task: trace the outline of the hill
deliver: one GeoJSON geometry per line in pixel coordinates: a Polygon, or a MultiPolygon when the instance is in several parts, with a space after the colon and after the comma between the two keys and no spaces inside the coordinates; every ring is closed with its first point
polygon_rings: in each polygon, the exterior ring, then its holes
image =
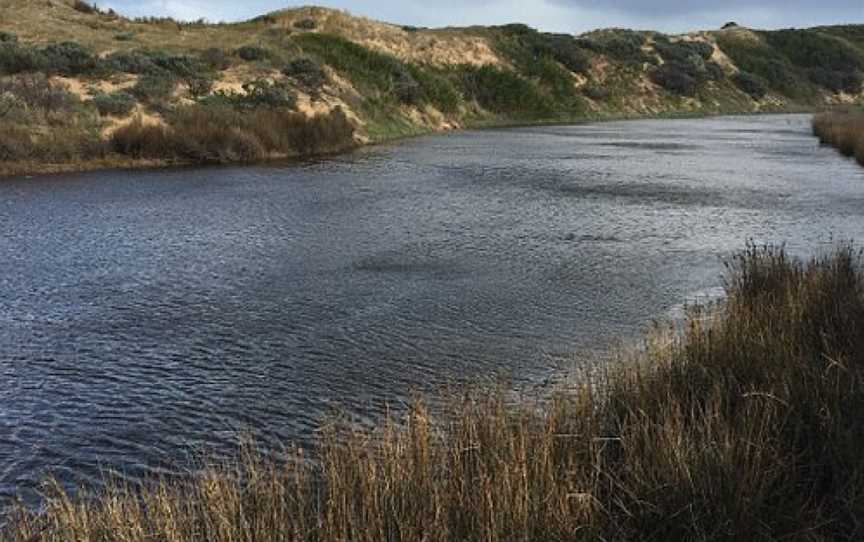
{"type": "Polygon", "coordinates": [[[334,152],[356,145],[426,132],[496,124],[573,121],[619,117],[805,110],[861,101],[864,66],[864,25],[827,27],[800,30],[760,31],[739,27],[674,36],[653,32],[607,28],[577,36],[539,32],[524,25],[434,29],[395,26],[324,8],[309,7],[279,11],[235,24],[184,23],[166,18],[129,19],[74,0],[7,0],[0,8],[0,172],[11,173],[173,162],[230,162],[334,152]]]}

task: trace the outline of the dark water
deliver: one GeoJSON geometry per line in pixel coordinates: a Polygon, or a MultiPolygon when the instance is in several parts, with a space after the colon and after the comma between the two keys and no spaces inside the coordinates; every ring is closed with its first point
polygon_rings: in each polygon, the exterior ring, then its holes
{"type": "Polygon", "coordinates": [[[671,314],[686,300],[718,292],[721,257],[742,247],[746,239],[788,243],[793,252],[810,253],[837,238],[864,238],[864,169],[818,145],[808,132],[808,116],[668,120],[462,133],[422,139],[301,166],[101,173],[0,181],[0,496],[29,491],[48,472],[67,482],[98,482],[100,469],[115,469],[133,478],[151,470],[180,466],[191,450],[231,450],[241,433],[252,432],[265,442],[308,438],[321,416],[337,405],[365,415],[413,390],[502,371],[525,383],[543,381],[564,354],[606,346],[619,337],[637,335],[651,319],[671,314]]]}

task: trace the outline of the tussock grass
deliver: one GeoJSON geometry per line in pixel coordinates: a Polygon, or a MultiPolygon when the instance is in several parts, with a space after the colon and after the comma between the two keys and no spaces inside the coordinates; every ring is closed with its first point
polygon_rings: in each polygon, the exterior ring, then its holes
{"type": "Polygon", "coordinates": [[[833,112],[820,114],[815,116],[812,123],[814,134],[819,137],[821,143],[833,146],[846,156],[855,157],[860,164],[864,166],[864,111],[849,111],[845,112],[833,112]]]}
{"type": "Polygon", "coordinates": [[[114,484],[95,498],[73,497],[50,485],[43,513],[18,512],[11,518],[3,539],[11,541],[123,540],[213,541],[556,540],[860,540],[864,532],[864,423],[864,274],[859,253],[847,246],[805,263],[789,257],[781,248],[750,247],[728,264],[725,302],[692,310],[680,330],[659,329],[648,337],[641,353],[616,360],[606,374],[539,401],[511,400],[503,390],[472,391],[431,412],[419,400],[404,418],[387,420],[370,433],[336,422],[324,428],[313,462],[299,450],[288,463],[275,463],[250,450],[234,464],[209,467],[189,481],[158,480],[143,488],[114,484]]]}

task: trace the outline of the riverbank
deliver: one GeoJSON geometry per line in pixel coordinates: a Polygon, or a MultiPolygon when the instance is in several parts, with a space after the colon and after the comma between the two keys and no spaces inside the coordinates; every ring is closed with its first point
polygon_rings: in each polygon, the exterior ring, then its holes
{"type": "Polygon", "coordinates": [[[795,107],[786,109],[764,112],[738,111],[665,113],[661,115],[648,115],[626,114],[583,117],[551,121],[547,120],[521,121],[501,119],[479,121],[454,129],[440,130],[426,129],[407,134],[399,133],[372,141],[367,138],[348,141],[347,136],[342,138],[338,149],[329,149],[303,154],[273,153],[269,156],[246,159],[198,161],[177,156],[136,158],[120,154],[111,154],[103,157],[72,162],[0,161],[0,178],[11,177],[54,175],[95,171],[126,170],[144,170],[177,167],[204,166],[210,164],[264,164],[340,155],[365,146],[378,146],[413,138],[473,129],[499,129],[538,126],[559,126],[632,120],[708,118],[722,116],[748,116],[752,115],[814,113],[812,108],[795,107]]]}
{"type": "Polygon", "coordinates": [[[804,263],[790,257],[782,249],[750,247],[727,263],[726,300],[714,306],[692,308],[682,329],[656,328],[639,353],[612,359],[605,372],[542,401],[526,398],[514,401],[504,390],[471,390],[451,400],[448,407],[431,411],[418,400],[404,418],[385,421],[368,433],[335,420],[320,431],[320,446],[312,452],[295,451],[287,463],[274,464],[251,450],[232,464],[209,466],[191,481],[153,480],[142,488],[114,484],[99,495],[72,497],[49,485],[45,510],[14,514],[0,538],[11,541],[192,540],[548,540],[572,539],[683,540],[810,538],[840,540],[860,540],[864,479],[864,435],[859,422],[864,403],[864,270],[858,250],[848,246],[804,263]]]}
{"type": "Polygon", "coordinates": [[[819,138],[821,143],[833,146],[845,156],[853,157],[864,167],[864,110],[853,110],[823,113],[814,117],[812,125],[814,133],[819,138]]]}

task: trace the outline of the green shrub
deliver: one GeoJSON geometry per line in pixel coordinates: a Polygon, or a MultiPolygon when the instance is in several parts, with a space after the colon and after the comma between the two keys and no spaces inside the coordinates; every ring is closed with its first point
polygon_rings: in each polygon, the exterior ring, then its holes
{"type": "Polygon", "coordinates": [[[592,86],[587,86],[582,89],[582,93],[587,97],[593,100],[598,101],[607,99],[610,95],[609,90],[601,86],[591,85],[592,86]]]}
{"type": "Polygon", "coordinates": [[[132,50],[130,51],[119,51],[109,54],[104,60],[104,64],[114,71],[132,74],[143,74],[158,70],[157,67],[150,56],[145,51],[139,50],[132,50]]]}
{"type": "Polygon", "coordinates": [[[137,103],[136,97],[126,91],[117,91],[110,93],[99,93],[93,96],[91,102],[97,109],[101,115],[126,116],[136,107],[137,103]]]}
{"type": "Polygon", "coordinates": [[[338,36],[321,33],[307,33],[292,38],[306,53],[319,59],[350,79],[362,91],[384,95],[393,95],[402,103],[413,105],[420,103],[424,98],[422,89],[405,64],[393,56],[377,52],[338,36]]]}
{"type": "Polygon", "coordinates": [[[260,46],[248,45],[239,48],[234,51],[234,55],[244,60],[249,62],[265,60],[271,57],[272,53],[268,50],[260,46]]]}
{"type": "Polygon", "coordinates": [[[40,111],[48,114],[73,111],[80,102],[77,96],[71,93],[65,85],[52,82],[46,75],[39,73],[23,74],[0,80],[0,94],[7,94],[15,97],[28,108],[40,111]]]}
{"type": "Polygon", "coordinates": [[[25,161],[31,159],[36,154],[36,148],[32,140],[31,131],[25,127],[15,124],[0,121],[0,162],[7,161],[25,161]]]}
{"type": "Polygon", "coordinates": [[[214,81],[211,77],[192,76],[184,79],[184,82],[191,97],[195,99],[199,99],[210,94],[212,92],[214,85],[214,81]]]}
{"type": "Polygon", "coordinates": [[[307,18],[305,19],[298,20],[293,23],[293,27],[298,29],[305,30],[312,30],[316,29],[318,25],[316,21],[312,19],[307,18]]]}
{"type": "Polygon", "coordinates": [[[467,98],[476,100],[480,106],[491,112],[502,114],[552,116],[554,108],[549,99],[539,93],[537,88],[528,81],[511,71],[502,69],[489,65],[479,66],[466,66],[460,67],[461,75],[459,80],[463,93],[467,98]]]}
{"type": "Polygon", "coordinates": [[[158,72],[156,73],[147,73],[141,76],[134,87],[132,88],[131,93],[143,102],[152,104],[162,102],[170,99],[177,87],[178,83],[178,79],[172,74],[165,72],[158,72]]]}
{"type": "Polygon", "coordinates": [[[95,4],[91,4],[82,0],[74,0],[72,5],[73,9],[82,13],[89,14],[96,14],[100,13],[98,8],[95,4]]]}
{"type": "Polygon", "coordinates": [[[745,93],[758,100],[764,98],[767,93],[767,87],[754,75],[744,71],[740,71],[732,77],[732,79],[736,86],[745,93]]]}
{"type": "Polygon", "coordinates": [[[438,110],[445,113],[452,113],[458,110],[462,97],[453,82],[438,69],[431,66],[421,66],[407,63],[406,67],[422,89],[423,101],[430,103],[438,110]]]}
{"type": "Polygon", "coordinates": [[[5,74],[17,74],[27,72],[39,71],[42,67],[43,63],[42,57],[37,50],[27,46],[21,45],[13,41],[7,42],[0,42],[0,73],[5,74]]]}
{"type": "Polygon", "coordinates": [[[73,76],[91,74],[98,68],[98,59],[96,55],[79,44],[74,42],[64,42],[57,44],[50,44],[41,51],[42,61],[41,69],[49,73],[55,73],[67,76],[73,76]]]}
{"type": "Polygon", "coordinates": [[[317,94],[327,81],[327,75],[322,65],[312,58],[304,57],[293,60],[286,65],[282,71],[284,75],[294,78],[300,85],[304,89],[317,94]]]}
{"type": "Polygon", "coordinates": [[[808,77],[810,81],[819,86],[835,92],[847,92],[855,95],[861,91],[862,83],[862,76],[858,71],[848,72],[838,71],[827,68],[816,67],[808,69],[808,77]]]}
{"type": "Polygon", "coordinates": [[[685,96],[694,96],[698,90],[699,82],[691,73],[691,69],[689,66],[671,62],[667,62],[653,71],[651,75],[653,81],[660,86],[673,93],[685,96]]]}
{"type": "Polygon", "coordinates": [[[120,32],[114,35],[114,41],[132,41],[135,37],[135,32],[120,32]]]}
{"type": "Polygon", "coordinates": [[[0,44],[9,43],[18,43],[18,36],[13,33],[8,32],[4,31],[0,31],[0,44]]]}
{"type": "Polygon", "coordinates": [[[199,54],[200,61],[210,69],[218,71],[223,71],[231,67],[233,63],[231,56],[228,52],[223,49],[217,48],[209,48],[199,54]]]}

